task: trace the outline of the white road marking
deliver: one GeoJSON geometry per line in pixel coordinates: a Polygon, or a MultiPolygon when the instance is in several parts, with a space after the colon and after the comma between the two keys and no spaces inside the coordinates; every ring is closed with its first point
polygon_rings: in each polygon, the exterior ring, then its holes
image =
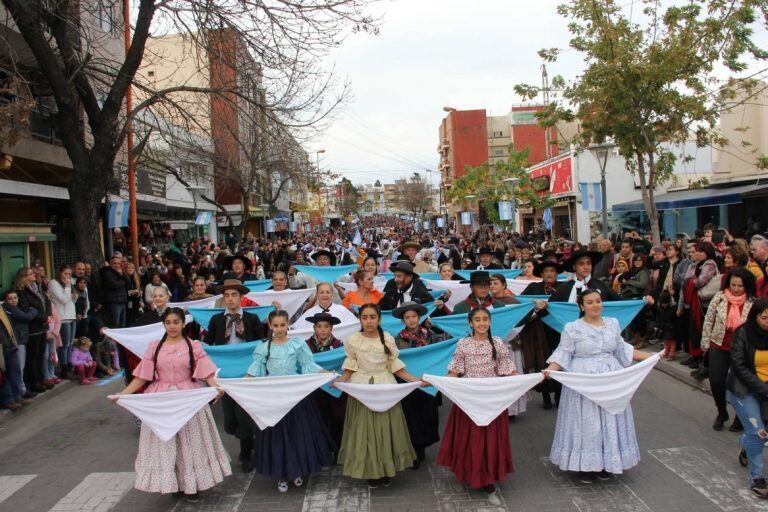
{"type": "Polygon", "coordinates": [[[119,502],[126,493],[133,487],[135,479],[135,472],[107,472],[105,473],[91,473],[79,484],[56,504],[48,512],[106,512],[119,502]]]}
{"type": "Polygon", "coordinates": [[[752,497],[746,486],[747,473],[739,474],[729,470],[716,458],[704,448],[694,447],[648,450],[651,455],[715,505],[724,511],[766,510],[766,504],[752,497]]]}
{"type": "Polygon", "coordinates": [[[464,512],[507,512],[507,507],[505,501],[500,493],[493,495],[487,495],[483,490],[474,490],[457,481],[456,477],[448,469],[429,463],[428,468],[434,493],[438,501],[438,507],[443,512],[459,511],[464,512]]]}
{"type": "Polygon", "coordinates": [[[550,462],[548,457],[541,457],[541,461],[559,487],[563,495],[567,497],[580,512],[650,512],[651,508],[626,485],[614,476],[610,480],[604,481],[599,480],[591,484],[585,484],[573,479],[569,473],[562,471],[550,462]]]}
{"type": "Polygon", "coordinates": [[[308,482],[306,482],[307,488],[301,512],[366,512],[370,510],[370,491],[365,480],[358,480],[342,476],[342,466],[335,466],[330,469],[310,476],[308,482]]]}
{"type": "Polygon", "coordinates": [[[1,503],[11,496],[15,492],[35,478],[38,475],[15,475],[11,476],[0,476],[0,503],[1,503]]]}
{"type": "Polygon", "coordinates": [[[251,472],[247,474],[234,474],[228,477],[220,484],[208,490],[201,492],[200,497],[200,501],[196,503],[189,503],[182,499],[177,502],[170,512],[191,512],[200,510],[222,512],[238,512],[245,496],[254,478],[255,473],[251,472]]]}

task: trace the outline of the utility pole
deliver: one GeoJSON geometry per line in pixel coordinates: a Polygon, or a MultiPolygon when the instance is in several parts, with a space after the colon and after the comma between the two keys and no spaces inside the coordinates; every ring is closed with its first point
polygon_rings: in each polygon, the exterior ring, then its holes
{"type": "MultiPolygon", "coordinates": [[[[546,65],[542,63],[542,84],[543,104],[545,108],[549,105],[549,80],[546,65]]],[[[547,161],[551,158],[551,151],[550,128],[545,126],[545,151],[547,161]]]]}

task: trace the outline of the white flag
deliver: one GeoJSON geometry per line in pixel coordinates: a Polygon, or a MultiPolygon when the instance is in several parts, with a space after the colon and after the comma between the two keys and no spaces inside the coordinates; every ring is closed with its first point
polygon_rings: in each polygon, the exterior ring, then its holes
{"type": "Polygon", "coordinates": [[[246,295],[260,306],[269,306],[275,301],[279,302],[284,310],[288,312],[290,318],[293,316],[315,290],[314,287],[310,289],[289,290],[279,291],[269,290],[261,292],[252,292],[246,295]]]}
{"type": "Polygon", "coordinates": [[[432,375],[424,374],[422,378],[433,385],[447,396],[472,419],[477,426],[487,426],[504,411],[543,379],[543,374],[539,373],[502,377],[472,378],[439,377],[432,375]]]}
{"type": "Polygon", "coordinates": [[[598,405],[611,414],[618,414],[624,411],[641,383],[660,359],[660,352],[641,362],[620,370],[605,373],[589,374],[554,371],[550,372],[550,376],[598,405]]]}
{"type": "MultiPolygon", "coordinates": [[[[103,334],[121,345],[142,359],[152,341],[159,341],[162,337],[165,331],[163,323],[159,321],[158,322],[146,325],[126,328],[111,329],[107,328],[103,329],[103,334]]],[[[185,324],[193,321],[192,315],[186,315],[185,320],[185,324]]]]}
{"type": "Polygon", "coordinates": [[[180,429],[198,412],[217,396],[218,390],[210,386],[196,389],[162,392],[125,395],[110,395],[109,398],[118,397],[117,404],[128,410],[138,418],[159,437],[161,441],[166,442],[173,438],[180,429]]]}
{"type": "Polygon", "coordinates": [[[401,384],[367,384],[347,383],[336,383],[335,387],[357,399],[373,412],[385,412],[391,408],[414,390],[420,387],[420,382],[407,383],[401,384]]]}
{"type": "Polygon", "coordinates": [[[218,379],[219,384],[235,402],[239,404],[251,417],[261,430],[274,426],[297,404],[315,390],[338,377],[333,373],[318,373],[314,374],[245,378],[218,379]]]}

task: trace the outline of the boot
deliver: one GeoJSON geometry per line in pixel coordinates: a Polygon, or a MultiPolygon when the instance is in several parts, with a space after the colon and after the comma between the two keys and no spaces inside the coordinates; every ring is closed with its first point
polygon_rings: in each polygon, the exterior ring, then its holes
{"type": "Polygon", "coordinates": [[[729,419],[729,415],[728,415],[727,411],[722,411],[718,413],[718,414],[713,424],[713,429],[717,431],[721,431],[725,422],[729,419]]]}
{"type": "Polygon", "coordinates": [[[731,432],[742,432],[744,429],[740,419],[737,415],[734,419],[734,420],[728,430],[731,432]]]}

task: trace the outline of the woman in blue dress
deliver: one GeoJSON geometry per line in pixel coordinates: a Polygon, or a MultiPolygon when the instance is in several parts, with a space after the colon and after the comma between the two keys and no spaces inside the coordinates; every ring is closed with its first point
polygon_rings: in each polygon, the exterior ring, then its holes
{"type": "MultiPolygon", "coordinates": [[[[578,479],[585,483],[610,479],[612,474],[619,474],[637,464],[641,460],[630,405],[620,414],[611,414],[577,392],[564,385],[560,401],[555,432],[549,460],[563,470],[579,472],[578,479]]],[[[600,291],[588,288],[577,299],[582,316],[579,320],[566,324],[559,345],[547,361],[550,365],[543,371],[547,377],[549,370],[591,374],[611,372],[630,366],[632,362],[646,359],[654,354],[637,351],[622,339],[620,325],[616,319],[602,317],[603,306],[600,291]]]]}
{"type": "MultiPolygon", "coordinates": [[[[337,448],[310,395],[302,400],[274,426],[262,430],[256,429],[253,456],[253,467],[256,472],[278,480],[277,488],[281,492],[287,492],[291,480],[297,487],[302,485],[304,477],[334,465],[337,448]]],[[[271,331],[270,339],[256,347],[253,354],[254,360],[246,373],[250,376],[258,377],[317,373],[326,371],[314,362],[312,354],[304,340],[287,336],[289,316],[287,312],[280,310],[271,312],[267,320],[271,331]]]]}

